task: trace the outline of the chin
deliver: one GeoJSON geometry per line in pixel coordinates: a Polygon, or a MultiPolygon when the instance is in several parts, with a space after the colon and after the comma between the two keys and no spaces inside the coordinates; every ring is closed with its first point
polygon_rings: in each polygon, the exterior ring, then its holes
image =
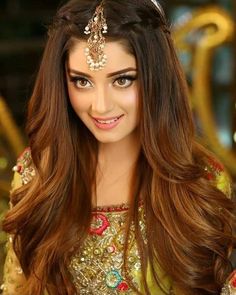
{"type": "Polygon", "coordinates": [[[101,143],[115,143],[120,141],[124,138],[120,137],[106,136],[96,136],[94,135],[98,142],[101,143]]]}
{"type": "Polygon", "coordinates": [[[121,140],[111,139],[106,139],[96,138],[99,143],[104,143],[108,144],[109,143],[114,143],[119,141],[121,140]]]}

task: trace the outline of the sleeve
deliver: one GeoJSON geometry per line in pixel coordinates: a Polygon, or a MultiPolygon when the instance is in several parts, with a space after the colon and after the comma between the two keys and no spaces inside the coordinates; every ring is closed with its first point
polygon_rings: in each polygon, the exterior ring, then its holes
{"type": "Polygon", "coordinates": [[[236,269],[229,277],[224,286],[222,289],[221,294],[219,295],[236,295],[236,269]]]}
{"type": "MultiPolygon", "coordinates": [[[[3,271],[3,283],[1,287],[2,293],[4,295],[23,295],[22,290],[23,285],[25,282],[25,278],[19,262],[13,249],[13,236],[9,234],[8,239],[6,246],[7,253],[3,271]]],[[[12,183],[12,191],[13,191],[21,186],[21,178],[19,173],[15,172],[12,183]]]]}
{"type": "MultiPolygon", "coordinates": [[[[7,252],[6,254],[6,258],[3,271],[3,283],[1,289],[3,295],[23,295],[23,285],[25,284],[26,280],[17,257],[14,251],[13,246],[13,236],[9,234],[8,241],[6,247],[7,252]]],[[[31,180],[34,175],[34,169],[32,165],[31,155],[28,147],[21,155],[18,159],[16,166],[13,167],[13,171],[15,171],[13,179],[11,186],[12,187],[11,192],[17,189],[31,180]]],[[[10,205],[11,208],[11,202],[10,205]]]]}
{"type": "MultiPolygon", "coordinates": [[[[207,176],[209,180],[214,182],[215,186],[225,194],[228,198],[232,198],[232,192],[231,179],[230,177],[222,165],[212,159],[209,159],[208,163],[210,164],[206,167],[207,175],[207,176]]],[[[226,281],[221,291],[220,295],[236,295],[236,270],[235,269],[230,275],[226,281]]]]}
{"type": "Polygon", "coordinates": [[[9,236],[9,238],[6,246],[7,248],[7,253],[4,268],[3,283],[1,287],[3,293],[1,294],[6,295],[23,295],[22,289],[25,282],[25,277],[21,268],[18,260],[13,249],[12,240],[12,236],[9,236]]]}
{"type": "Polygon", "coordinates": [[[218,162],[215,159],[209,158],[207,160],[207,165],[205,166],[206,178],[210,181],[221,191],[229,198],[233,197],[232,196],[231,178],[230,177],[225,168],[218,162]]]}
{"type": "MultiPolygon", "coordinates": [[[[228,198],[232,198],[232,192],[231,179],[228,173],[221,163],[217,162],[216,160],[212,158],[208,158],[207,160],[206,158],[206,164],[204,168],[205,170],[205,175],[208,180],[218,189],[224,193],[228,198]]],[[[236,269],[230,276],[227,280],[222,289],[220,295],[236,295],[236,269]]],[[[178,287],[173,284],[173,289],[171,294],[180,295],[178,294],[185,295],[178,287]]]]}

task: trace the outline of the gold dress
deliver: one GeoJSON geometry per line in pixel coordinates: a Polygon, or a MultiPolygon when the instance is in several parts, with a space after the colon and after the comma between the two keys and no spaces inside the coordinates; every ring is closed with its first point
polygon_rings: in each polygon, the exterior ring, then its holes
{"type": "MultiPolygon", "coordinates": [[[[141,266],[140,257],[136,242],[134,225],[131,225],[128,244],[128,254],[127,263],[124,270],[124,254],[125,226],[128,210],[128,206],[122,204],[121,206],[101,207],[95,208],[92,213],[92,220],[89,233],[80,251],[73,256],[68,266],[69,271],[73,282],[79,294],[102,295],[131,294],[136,294],[131,287],[126,279],[127,273],[133,285],[142,292],[143,288],[141,282],[141,266]]],[[[10,235],[7,247],[7,255],[4,270],[4,281],[1,287],[4,295],[26,295],[21,293],[21,287],[25,282],[25,278],[16,256],[12,247],[12,238],[10,235]]],[[[26,149],[22,155],[18,160],[14,170],[16,171],[14,177],[12,185],[13,189],[16,189],[22,185],[29,182],[34,176],[34,171],[30,154],[30,150],[26,149]]],[[[219,164],[211,161],[206,169],[206,174],[210,181],[216,181],[216,186],[228,195],[230,190],[229,181],[227,175],[219,164]]],[[[169,294],[184,295],[176,289],[170,278],[159,269],[158,273],[163,289],[169,294]]],[[[222,290],[221,295],[236,295],[236,276],[232,275],[222,290]]],[[[154,283],[148,267],[147,282],[152,294],[157,295],[164,295],[162,289],[154,283]]],[[[145,215],[143,206],[140,202],[139,211],[139,224],[145,243],[145,215]]]]}

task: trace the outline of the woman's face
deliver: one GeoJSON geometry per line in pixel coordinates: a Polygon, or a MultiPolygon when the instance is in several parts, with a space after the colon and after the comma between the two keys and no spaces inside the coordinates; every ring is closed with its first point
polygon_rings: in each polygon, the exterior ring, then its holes
{"type": "Polygon", "coordinates": [[[93,71],[89,70],[84,50],[88,44],[84,41],[77,41],[69,52],[67,64],[67,80],[69,96],[72,107],[78,116],[99,142],[104,143],[116,142],[126,138],[132,138],[136,129],[138,122],[138,92],[137,69],[135,57],[127,52],[119,42],[107,42],[105,48],[105,53],[107,56],[107,63],[104,69],[97,71],[93,71]]]}

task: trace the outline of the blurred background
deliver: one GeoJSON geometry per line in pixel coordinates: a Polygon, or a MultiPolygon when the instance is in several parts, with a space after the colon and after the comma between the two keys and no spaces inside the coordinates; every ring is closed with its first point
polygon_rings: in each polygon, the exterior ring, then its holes
{"type": "MultiPolygon", "coordinates": [[[[190,90],[189,97],[194,115],[198,140],[213,151],[226,167],[234,183],[236,179],[236,114],[235,110],[236,104],[236,43],[234,30],[236,15],[236,0],[173,0],[171,1],[162,1],[169,18],[179,56],[188,80],[190,90]]],[[[8,207],[8,200],[13,167],[17,157],[27,145],[27,141],[24,131],[26,108],[32,89],[47,35],[47,27],[50,23],[57,7],[65,1],[0,0],[0,219],[8,207]]],[[[0,285],[2,278],[2,265],[4,260],[6,235],[0,231],[0,285]]]]}

